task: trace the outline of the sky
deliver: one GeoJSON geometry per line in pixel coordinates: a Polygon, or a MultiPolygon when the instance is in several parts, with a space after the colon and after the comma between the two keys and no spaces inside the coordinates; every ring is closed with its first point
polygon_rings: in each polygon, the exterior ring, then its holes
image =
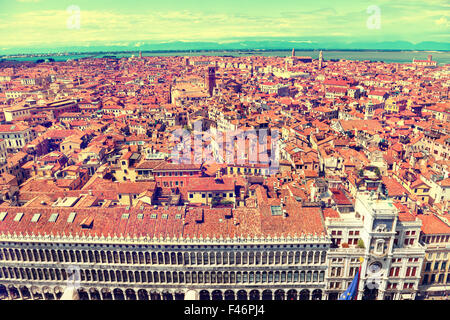
{"type": "Polygon", "coordinates": [[[261,40],[282,38],[300,42],[313,42],[319,39],[335,39],[370,42],[389,41],[408,41],[414,43],[425,41],[449,43],[449,22],[450,0],[384,0],[374,1],[352,0],[307,0],[225,0],[120,0],[0,0],[0,51],[26,47],[52,47],[76,45],[89,46],[93,44],[114,45],[129,45],[131,41],[137,48],[143,43],[179,41],[206,41],[225,42],[256,39],[261,40]]]}

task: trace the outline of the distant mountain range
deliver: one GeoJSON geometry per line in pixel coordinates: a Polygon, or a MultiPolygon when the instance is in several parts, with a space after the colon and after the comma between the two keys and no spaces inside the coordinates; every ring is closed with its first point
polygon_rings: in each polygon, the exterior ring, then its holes
{"type": "Polygon", "coordinates": [[[0,51],[0,55],[23,54],[51,53],[66,52],[110,52],[133,51],[186,51],[211,50],[215,51],[228,50],[286,50],[294,48],[297,50],[316,50],[320,49],[329,50],[406,50],[429,51],[450,51],[450,43],[445,43],[428,41],[415,44],[405,41],[363,42],[326,41],[322,40],[315,41],[309,40],[284,40],[234,40],[219,42],[183,41],[161,42],[153,42],[136,41],[130,42],[99,45],[98,42],[92,44],[73,46],[62,46],[49,48],[45,46],[21,48],[5,48],[0,51]]]}

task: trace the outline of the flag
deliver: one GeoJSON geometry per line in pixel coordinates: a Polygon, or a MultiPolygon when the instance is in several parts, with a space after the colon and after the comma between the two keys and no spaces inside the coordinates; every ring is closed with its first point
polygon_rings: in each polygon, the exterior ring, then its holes
{"type": "Polygon", "coordinates": [[[359,278],[359,271],[360,273],[359,269],[350,285],[344,293],[342,293],[338,300],[353,300],[356,298],[358,290],[359,278]]]}

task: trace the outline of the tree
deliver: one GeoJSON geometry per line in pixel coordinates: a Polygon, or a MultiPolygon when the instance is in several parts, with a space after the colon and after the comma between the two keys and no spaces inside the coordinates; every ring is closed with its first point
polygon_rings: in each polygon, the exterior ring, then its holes
{"type": "Polygon", "coordinates": [[[365,248],[365,247],[364,243],[362,239],[358,239],[357,246],[359,248],[363,248],[361,249],[365,248]]]}

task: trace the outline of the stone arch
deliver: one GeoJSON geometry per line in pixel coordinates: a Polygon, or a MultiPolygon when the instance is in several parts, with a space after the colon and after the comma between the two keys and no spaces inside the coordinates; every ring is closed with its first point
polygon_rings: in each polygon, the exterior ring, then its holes
{"type": "Polygon", "coordinates": [[[53,291],[54,291],[55,296],[57,300],[59,300],[63,294],[64,291],[62,287],[58,286],[56,286],[53,291]]]}
{"type": "Polygon", "coordinates": [[[122,290],[118,288],[115,288],[113,291],[114,300],[125,300],[125,298],[124,294],[122,290]]]}
{"type": "Polygon", "coordinates": [[[262,293],[262,300],[271,300],[273,299],[273,295],[271,290],[264,290],[262,293]]]}
{"type": "Polygon", "coordinates": [[[292,289],[287,292],[287,300],[297,300],[297,290],[293,289],[292,289]]]}
{"type": "Polygon", "coordinates": [[[159,292],[155,291],[151,291],[150,294],[151,300],[161,300],[161,296],[159,292]]]}
{"type": "Polygon", "coordinates": [[[149,295],[147,291],[143,289],[139,289],[138,292],[137,297],[138,295],[138,300],[150,300],[149,295]]]}
{"type": "Polygon", "coordinates": [[[260,294],[259,290],[252,290],[251,292],[250,290],[249,296],[249,300],[260,300],[260,294]]]}
{"type": "Polygon", "coordinates": [[[199,300],[211,300],[210,298],[210,294],[208,290],[201,290],[199,293],[199,300]]]}
{"type": "Polygon", "coordinates": [[[126,289],[125,292],[126,300],[137,300],[136,294],[134,290],[129,288],[130,289],[126,289]]]}
{"type": "Polygon", "coordinates": [[[237,300],[248,300],[248,296],[246,291],[244,290],[239,290],[237,293],[237,300]]]}
{"type": "Polygon", "coordinates": [[[81,288],[77,288],[78,292],[79,300],[89,300],[89,296],[87,291],[85,290],[87,289],[81,288]]]}
{"type": "Polygon", "coordinates": [[[184,300],[185,295],[184,292],[175,292],[175,300],[184,300]]]}
{"type": "Polygon", "coordinates": [[[43,296],[41,290],[36,286],[32,286],[30,291],[31,291],[33,299],[36,300],[42,300],[43,298],[43,296]]]}
{"type": "Polygon", "coordinates": [[[224,300],[235,300],[235,294],[233,290],[226,290],[224,293],[224,300]]]}
{"type": "Polygon", "coordinates": [[[300,291],[299,300],[309,300],[310,296],[310,291],[308,289],[304,289],[300,291]]]}
{"type": "Polygon", "coordinates": [[[111,289],[106,288],[102,288],[101,290],[102,300],[112,300],[113,298],[112,294],[110,290],[111,289]]]}
{"type": "Polygon", "coordinates": [[[322,290],[318,289],[317,289],[312,292],[312,300],[322,300],[322,290]]]}
{"type": "Polygon", "coordinates": [[[274,296],[274,300],[285,300],[285,294],[284,290],[280,289],[278,289],[277,291],[276,289],[274,296]]]}
{"type": "Polygon", "coordinates": [[[19,288],[22,298],[23,299],[25,300],[32,299],[32,296],[30,291],[27,286],[20,286],[19,288]]]}
{"type": "Polygon", "coordinates": [[[223,300],[223,295],[221,290],[213,290],[211,296],[211,300],[223,300]]]}
{"type": "Polygon", "coordinates": [[[95,288],[90,288],[89,290],[90,300],[101,300],[101,297],[99,291],[95,288]]]}
{"type": "Polygon", "coordinates": [[[8,298],[9,294],[8,295],[8,291],[5,285],[0,284],[0,299],[4,299],[8,298]]]}

